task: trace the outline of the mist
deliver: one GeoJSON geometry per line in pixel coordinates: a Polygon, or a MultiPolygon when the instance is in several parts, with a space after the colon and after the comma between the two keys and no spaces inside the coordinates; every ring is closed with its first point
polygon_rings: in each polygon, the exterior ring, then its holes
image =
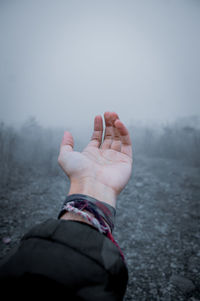
{"type": "Polygon", "coordinates": [[[63,126],[67,128],[81,128],[90,126],[95,114],[102,114],[106,111],[116,111],[124,122],[131,124],[135,122],[171,122],[178,118],[200,114],[200,87],[199,83],[200,75],[200,41],[199,37],[200,19],[200,2],[194,0],[186,1],[182,0],[170,1],[155,0],[137,1],[35,1],[8,1],[0,0],[0,7],[0,99],[1,103],[0,112],[0,120],[16,126],[23,123],[33,115],[42,126],[63,126]]]}
{"type": "Polygon", "coordinates": [[[129,272],[129,281],[124,301],[132,300],[189,301],[200,300],[200,235],[200,101],[200,0],[69,0],[0,0],[0,202],[0,260],[4,258],[13,248],[17,247],[23,235],[34,226],[50,218],[56,219],[62,204],[69,192],[70,182],[57,163],[60,145],[64,130],[71,131],[75,142],[74,151],[81,151],[86,147],[92,134],[94,116],[109,111],[115,111],[128,128],[133,147],[133,171],[127,185],[117,198],[116,219],[113,235],[124,253],[129,272]]]}

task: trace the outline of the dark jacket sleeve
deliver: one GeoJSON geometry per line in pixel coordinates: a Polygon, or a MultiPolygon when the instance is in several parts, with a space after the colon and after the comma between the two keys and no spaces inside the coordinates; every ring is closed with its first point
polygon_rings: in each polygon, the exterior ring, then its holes
{"type": "Polygon", "coordinates": [[[31,297],[35,295],[53,296],[54,293],[57,296],[66,296],[67,300],[108,301],[123,300],[128,280],[128,273],[127,268],[121,256],[117,247],[107,237],[91,226],[85,223],[76,221],[50,219],[43,223],[34,227],[31,231],[24,236],[17,251],[1,266],[0,273],[1,287],[7,296],[13,294],[20,297],[26,292],[31,291],[31,297]]]}

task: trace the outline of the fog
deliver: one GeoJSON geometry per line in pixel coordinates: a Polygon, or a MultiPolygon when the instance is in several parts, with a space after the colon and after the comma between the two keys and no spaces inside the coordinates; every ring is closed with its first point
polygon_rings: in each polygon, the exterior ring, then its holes
{"type": "Polygon", "coordinates": [[[9,251],[18,246],[20,240],[29,229],[49,218],[55,219],[69,191],[70,182],[57,163],[60,145],[64,130],[69,130],[72,134],[75,142],[74,151],[82,151],[91,137],[94,115],[102,114],[106,111],[116,111],[128,127],[133,147],[133,171],[128,184],[118,197],[115,227],[113,234],[124,253],[129,272],[129,281],[124,301],[133,300],[158,300],[167,301],[200,300],[200,254],[199,250],[200,216],[200,36],[200,0],[43,0],[0,0],[0,243],[0,259],[7,255],[9,251]]]}
{"type": "Polygon", "coordinates": [[[123,120],[128,123],[139,121],[146,123],[150,121],[159,122],[169,122],[181,117],[200,114],[200,87],[199,83],[200,75],[200,41],[199,37],[200,19],[200,2],[193,0],[164,1],[160,0],[132,1],[46,1],[29,1],[25,0],[13,1],[0,0],[0,99],[1,103],[0,112],[0,120],[15,125],[25,122],[30,116],[34,116],[42,126],[84,127],[91,123],[95,114],[102,114],[106,111],[116,111],[123,120]]]}

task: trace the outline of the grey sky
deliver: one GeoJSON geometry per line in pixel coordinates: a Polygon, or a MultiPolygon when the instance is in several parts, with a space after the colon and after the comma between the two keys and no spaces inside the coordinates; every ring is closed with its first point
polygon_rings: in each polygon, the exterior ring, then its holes
{"type": "Polygon", "coordinates": [[[95,0],[88,1],[82,0],[61,1],[25,0],[12,1],[0,0],[0,119],[10,123],[22,122],[33,114],[42,125],[69,125],[89,123],[95,114],[101,114],[107,110],[116,111],[122,119],[128,122],[132,120],[158,120],[169,121],[185,115],[200,115],[200,1],[196,0],[131,0],[119,1],[103,0],[99,1],[95,0]]]}

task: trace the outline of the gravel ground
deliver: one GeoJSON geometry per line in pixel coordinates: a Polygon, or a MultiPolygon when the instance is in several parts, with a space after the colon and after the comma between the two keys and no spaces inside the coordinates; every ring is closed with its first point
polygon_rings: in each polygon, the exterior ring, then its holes
{"type": "MultiPolygon", "coordinates": [[[[132,300],[143,301],[200,301],[200,172],[198,168],[186,166],[179,162],[172,160],[140,157],[136,159],[132,177],[124,191],[120,195],[118,199],[116,222],[114,235],[125,255],[129,272],[129,283],[124,301],[132,300]]],[[[28,175],[21,174],[19,184],[17,179],[8,187],[1,190],[0,197],[0,255],[2,259],[12,248],[18,245],[20,239],[26,231],[36,224],[50,217],[56,217],[62,203],[68,190],[68,184],[64,176],[45,177],[38,172],[28,175]]]]}

